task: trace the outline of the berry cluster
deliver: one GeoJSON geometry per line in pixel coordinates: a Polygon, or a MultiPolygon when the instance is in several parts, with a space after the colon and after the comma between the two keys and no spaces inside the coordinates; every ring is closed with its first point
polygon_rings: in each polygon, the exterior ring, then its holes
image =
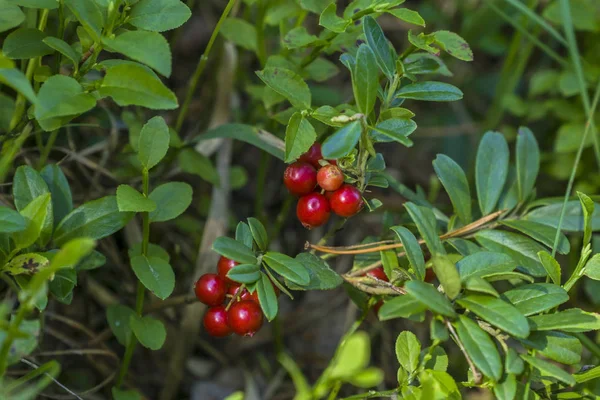
{"type": "Polygon", "coordinates": [[[263,316],[259,301],[257,292],[251,293],[244,287],[227,277],[228,272],[239,263],[222,256],[219,260],[217,267],[218,274],[207,273],[201,276],[195,284],[195,294],[198,299],[209,307],[203,319],[204,327],[209,334],[215,337],[224,337],[229,335],[233,332],[241,336],[253,336],[261,327],[263,320],[263,316]],[[230,301],[227,306],[223,305],[229,297],[230,301]]]}
{"type": "Polygon", "coordinates": [[[363,208],[363,201],[360,191],[355,187],[349,184],[344,184],[344,175],[335,160],[323,160],[320,143],[316,143],[295,162],[288,166],[284,174],[284,184],[290,193],[300,197],[296,208],[297,217],[306,229],[310,229],[323,225],[328,221],[331,211],[340,216],[347,218],[353,216],[363,208]]]}

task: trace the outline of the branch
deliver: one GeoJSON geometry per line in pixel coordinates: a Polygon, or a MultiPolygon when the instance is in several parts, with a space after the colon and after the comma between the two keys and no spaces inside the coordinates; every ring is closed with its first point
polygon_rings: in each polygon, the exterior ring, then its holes
{"type": "Polygon", "coordinates": [[[471,370],[473,375],[474,383],[478,385],[482,383],[482,374],[478,370],[471,359],[466,350],[462,342],[459,338],[454,328],[448,319],[444,321],[453,338],[459,347],[465,358],[471,370]]]}

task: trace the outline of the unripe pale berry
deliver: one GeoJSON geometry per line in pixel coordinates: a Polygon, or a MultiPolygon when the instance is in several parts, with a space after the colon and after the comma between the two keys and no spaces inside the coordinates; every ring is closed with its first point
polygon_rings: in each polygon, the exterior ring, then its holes
{"type": "Polygon", "coordinates": [[[284,183],[289,192],[295,195],[299,196],[307,194],[313,191],[317,184],[317,173],[314,167],[308,163],[302,162],[295,162],[287,167],[284,173],[284,183]]]}
{"type": "Polygon", "coordinates": [[[298,218],[305,228],[310,229],[323,225],[328,221],[330,214],[330,206],[329,202],[325,196],[316,192],[311,193],[300,198],[298,202],[296,212],[298,218]]]}
{"type": "Polygon", "coordinates": [[[217,337],[223,337],[227,336],[231,334],[231,329],[228,323],[228,314],[226,308],[221,305],[220,306],[210,307],[205,314],[203,320],[204,327],[207,332],[212,336],[217,337]]]}
{"type": "Polygon", "coordinates": [[[234,267],[240,264],[230,259],[223,256],[221,256],[218,262],[217,268],[218,274],[228,285],[236,284],[238,283],[227,277],[227,273],[234,267]]]}
{"type": "Polygon", "coordinates": [[[334,165],[331,164],[324,166],[318,171],[317,176],[317,182],[320,187],[327,191],[334,191],[340,188],[344,181],[344,176],[340,168],[334,165]]]}
{"type": "Polygon", "coordinates": [[[215,274],[203,274],[195,284],[195,293],[197,298],[203,303],[209,306],[214,306],[221,305],[225,299],[227,291],[227,284],[222,278],[215,274]]]}
{"type": "Polygon", "coordinates": [[[229,325],[233,332],[241,336],[253,336],[261,327],[263,319],[262,311],[259,304],[251,300],[244,300],[235,303],[231,306],[228,312],[228,319],[229,325]]]}
{"type": "Polygon", "coordinates": [[[383,281],[388,282],[389,280],[382,266],[377,268],[369,271],[364,275],[370,276],[383,281]]]}
{"type": "Polygon", "coordinates": [[[349,184],[345,184],[334,192],[329,199],[333,212],[340,216],[348,218],[358,213],[363,208],[363,200],[360,191],[355,187],[349,184]]]}

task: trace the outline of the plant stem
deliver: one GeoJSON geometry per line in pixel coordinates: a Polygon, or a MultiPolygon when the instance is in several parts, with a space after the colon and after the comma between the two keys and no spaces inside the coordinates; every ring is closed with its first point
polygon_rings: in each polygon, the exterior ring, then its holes
{"type": "Polygon", "coordinates": [[[260,0],[259,10],[256,23],[257,39],[257,54],[260,64],[264,67],[266,62],[267,56],[267,50],[265,38],[265,17],[268,6],[269,0],[260,0]]]}
{"type": "Polygon", "coordinates": [[[450,321],[446,320],[445,319],[445,323],[451,335],[456,343],[463,354],[472,372],[474,381],[476,384],[480,384],[482,380],[482,376],[474,364],[467,352],[462,342],[458,336],[455,330],[450,321]]]}
{"type": "Polygon", "coordinates": [[[592,120],[600,97],[600,82],[599,80],[596,90],[592,105],[590,111],[590,116],[587,121],[583,136],[580,143],[575,159],[574,163],[565,194],[558,224],[554,240],[552,251],[552,257],[555,257],[560,237],[562,224],[565,216],[567,203],[574,183],[576,173],[581,157],[586,140],[592,124],[592,120]]]}
{"type": "Polygon", "coordinates": [[[59,131],[58,129],[51,132],[48,140],[44,148],[43,149],[38,162],[38,169],[42,169],[45,164],[52,149],[56,140],[59,131]]]}
{"type": "MultiPolygon", "coordinates": [[[[18,92],[15,104],[15,109],[11,120],[9,126],[9,131],[15,129],[21,120],[25,111],[26,100],[25,96],[18,92]]],[[[27,81],[31,81],[32,78],[41,58],[42,57],[36,57],[29,60],[27,66],[26,71],[26,75],[27,81]]],[[[43,9],[39,21],[38,26],[38,30],[44,32],[47,22],[49,13],[49,9],[43,9]]]]}
{"type": "Polygon", "coordinates": [[[188,111],[194,93],[198,84],[200,78],[206,66],[210,52],[212,48],[224,21],[235,4],[236,0],[229,0],[214,29],[204,52],[201,56],[193,75],[188,82],[188,89],[186,93],[185,99],[177,118],[175,129],[178,133],[180,131],[188,111]]]}
{"type": "MultiPolygon", "coordinates": [[[[127,374],[133,354],[138,342],[135,335],[132,331],[129,337],[127,343],[116,386],[119,387],[123,384],[124,379],[127,374]]],[[[147,256],[148,252],[150,228],[149,213],[145,211],[142,215],[143,233],[141,251],[142,255],[147,256]]],[[[138,317],[142,317],[143,313],[145,293],[145,288],[141,281],[138,280],[136,295],[136,308],[135,310],[138,317]]],[[[143,195],[147,197],[149,193],[149,173],[147,169],[143,169],[142,176],[143,195]]]]}

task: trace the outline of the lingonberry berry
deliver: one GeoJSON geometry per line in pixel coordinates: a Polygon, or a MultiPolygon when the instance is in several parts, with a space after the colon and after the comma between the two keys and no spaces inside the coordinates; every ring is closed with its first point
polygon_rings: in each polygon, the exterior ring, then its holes
{"type": "Polygon", "coordinates": [[[298,161],[307,163],[311,164],[314,168],[319,169],[321,166],[318,161],[322,159],[321,144],[316,141],[309,149],[308,151],[299,157],[298,161]]]}
{"type": "Polygon", "coordinates": [[[334,191],[340,188],[344,181],[344,176],[340,168],[334,165],[331,164],[324,166],[318,171],[317,176],[317,182],[320,187],[327,191],[334,191]]]}
{"type": "Polygon", "coordinates": [[[232,260],[223,256],[221,256],[218,262],[217,268],[218,274],[228,285],[234,284],[238,284],[236,282],[227,277],[227,273],[234,267],[240,264],[232,260]]]}
{"type": "Polygon", "coordinates": [[[345,184],[336,190],[330,198],[331,209],[338,215],[346,218],[354,215],[360,211],[363,206],[363,200],[360,191],[355,187],[349,184],[345,184]]]}
{"type": "Polygon", "coordinates": [[[329,202],[325,196],[316,192],[311,193],[300,198],[298,202],[296,212],[298,218],[305,228],[310,229],[323,225],[328,221],[330,214],[330,206],[329,202]]]}
{"type": "Polygon", "coordinates": [[[221,305],[225,299],[227,291],[227,284],[223,279],[216,274],[203,274],[195,284],[195,293],[197,298],[203,303],[209,306],[214,306],[221,305]]]}
{"type": "Polygon", "coordinates": [[[203,319],[203,323],[206,331],[212,336],[217,337],[223,337],[227,336],[231,333],[231,329],[228,323],[228,314],[226,308],[223,306],[217,306],[213,307],[210,307],[205,314],[203,319]]]}
{"type": "Polygon", "coordinates": [[[263,319],[263,315],[260,307],[257,302],[249,300],[245,300],[235,303],[231,306],[228,312],[228,317],[229,325],[233,332],[241,336],[253,336],[261,327],[263,319]]]}
{"type": "Polygon", "coordinates": [[[299,196],[307,194],[313,191],[317,184],[317,173],[314,167],[308,163],[302,162],[295,162],[287,167],[284,173],[284,183],[290,193],[299,196]]]}
{"type": "Polygon", "coordinates": [[[372,277],[383,281],[388,282],[389,280],[382,266],[377,268],[369,271],[365,274],[372,277]]]}
{"type": "Polygon", "coordinates": [[[431,283],[436,277],[436,275],[433,269],[434,268],[428,268],[427,270],[426,268],[425,282],[431,283]]]}
{"type": "Polygon", "coordinates": [[[382,300],[379,300],[373,307],[373,309],[376,315],[377,315],[379,311],[383,304],[384,304],[382,300]]]}

